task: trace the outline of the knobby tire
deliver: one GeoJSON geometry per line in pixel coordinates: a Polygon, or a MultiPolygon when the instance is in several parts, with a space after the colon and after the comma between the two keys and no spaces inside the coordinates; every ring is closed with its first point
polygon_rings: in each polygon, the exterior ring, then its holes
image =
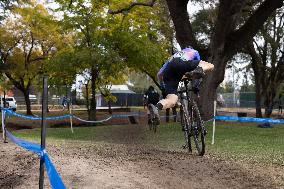
{"type": "Polygon", "coordinates": [[[203,156],[205,152],[205,130],[204,123],[201,117],[200,112],[196,103],[193,101],[191,108],[190,117],[191,115],[190,122],[191,120],[192,133],[196,149],[199,156],[203,156]]]}
{"type": "Polygon", "coordinates": [[[181,116],[181,120],[182,128],[184,132],[185,142],[185,147],[187,148],[189,152],[192,152],[191,142],[190,135],[190,125],[189,118],[188,105],[188,101],[184,99],[183,99],[181,103],[182,111],[181,116]]]}
{"type": "Polygon", "coordinates": [[[153,104],[149,104],[148,107],[148,108],[150,112],[150,122],[149,126],[150,130],[153,130],[154,132],[155,134],[157,130],[157,123],[156,122],[154,113],[153,108],[155,108],[153,104]]]}

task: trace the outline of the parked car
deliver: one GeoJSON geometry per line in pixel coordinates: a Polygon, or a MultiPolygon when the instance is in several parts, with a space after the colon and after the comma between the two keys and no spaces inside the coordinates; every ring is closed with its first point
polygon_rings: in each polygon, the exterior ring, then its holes
{"type": "MultiPolygon", "coordinates": [[[[5,97],[5,107],[10,108],[14,111],[16,111],[17,107],[17,105],[16,101],[14,97],[5,97]]],[[[4,97],[1,96],[0,99],[0,107],[2,108],[4,105],[4,97]]]]}

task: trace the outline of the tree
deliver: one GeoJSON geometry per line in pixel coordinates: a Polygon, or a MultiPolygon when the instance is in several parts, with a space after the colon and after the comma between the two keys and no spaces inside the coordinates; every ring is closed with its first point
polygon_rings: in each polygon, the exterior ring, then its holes
{"type": "MultiPolygon", "coordinates": [[[[211,117],[213,114],[213,103],[218,85],[224,80],[224,75],[227,62],[239,51],[246,45],[247,41],[251,40],[269,17],[276,9],[283,6],[283,0],[267,0],[261,1],[241,0],[235,0],[227,1],[225,0],[213,1],[211,8],[215,8],[216,17],[208,17],[207,20],[213,23],[210,29],[211,33],[208,37],[207,44],[202,43],[201,39],[196,34],[192,24],[192,19],[190,18],[187,10],[188,0],[166,0],[171,17],[175,27],[176,35],[176,39],[182,48],[191,45],[200,52],[202,59],[207,60],[215,65],[214,71],[205,78],[201,92],[201,106],[205,119],[211,117]]],[[[128,11],[134,7],[143,4],[141,3],[133,2],[128,7],[128,11]]],[[[153,6],[156,0],[153,0],[148,3],[143,3],[144,6],[153,6]]],[[[116,13],[120,13],[126,9],[122,8],[112,12],[116,13]]],[[[200,1],[202,4],[208,1],[200,1]]]]}
{"type": "Polygon", "coordinates": [[[7,13],[10,12],[8,11],[12,9],[13,5],[17,0],[0,0],[0,21],[4,19],[7,15],[7,13]]]}
{"type": "Polygon", "coordinates": [[[74,46],[74,57],[72,63],[77,69],[76,73],[88,72],[90,76],[91,94],[90,102],[89,119],[94,120],[96,119],[96,93],[101,86],[102,85],[101,78],[104,78],[104,82],[111,82],[107,76],[111,76],[117,78],[119,78],[125,66],[122,61],[117,52],[113,49],[113,45],[110,39],[111,36],[115,34],[113,29],[118,25],[120,19],[106,16],[105,12],[106,4],[104,1],[99,2],[78,0],[70,2],[58,0],[57,2],[60,4],[60,11],[64,11],[64,16],[62,23],[65,27],[67,29],[75,34],[76,42],[74,46]]]}
{"type": "Polygon", "coordinates": [[[132,32],[127,30],[121,31],[122,30],[115,32],[118,34],[115,36],[113,36],[112,40],[115,44],[115,48],[118,52],[120,57],[124,60],[128,68],[134,71],[144,73],[148,75],[159,88],[160,86],[158,82],[157,83],[156,75],[166,56],[166,49],[162,49],[160,43],[154,43],[149,39],[147,35],[142,36],[138,31],[138,33],[132,32]]]}
{"type": "Polygon", "coordinates": [[[0,50],[1,60],[8,68],[5,72],[5,74],[12,84],[22,92],[24,96],[26,104],[26,113],[30,115],[32,114],[31,109],[31,105],[29,97],[31,84],[45,71],[45,65],[47,62],[54,54],[55,49],[59,47],[63,39],[58,31],[58,24],[43,6],[39,4],[32,4],[25,4],[14,9],[12,15],[10,16],[15,18],[4,20],[5,24],[0,27],[1,39],[0,50]]]}
{"type": "MultiPolygon", "coordinates": [[[[139,93],[145,93],[147,89],[148,89],[150,85],[153,86],[155,86],[155,84],[151,78],[147,75],[145,73],[137,72],[130,72],[129,75],[129,81],[130,85],[129,88],[133,91],[139,93]]],[[[157,90],[160,88],[156,87],[156,91],[157,90]]]]}
{"type": "MultiPolygon", "coordinates": [[[[57,49],[57,52],[52,59],[47,62],[49,63],[45,65],[45,69],[47,72],[49,76],[49,90],[52,91],[52,90],[57,91],[57,94],[62,95],[63,95],[71,100],[71,92],[71,86],[75,83],[77,74],[79,69],[74,62],[75,60],[76,62],[75,50],[73,49],[74,45],[74,40],[72,36],[67,32],[65,40],[64,39],[65,46],[60,49],[57,49]]],[[[69,102],[68,104],[68,111],[69,109],[69,102]]]]}
{"type": "Polygon", "coordinates": [[[135,3],[129,7],[119,10],[119,12],[111,11],[114,9],[121,7],[121,4],[125,5],[128,1],[111,1],[110,6],[109,13],[114,15],[120,12],[123,16],[123,22],[117,32],[116,38],[112,40],[117,42],[117,48],[120,54],[126,62],[128,67],[133,71],[143,73],[149,76],[157,87],[161,88],[157,81],[156,74],[168,56],[173,50],[174,32],[169,13],[166,4],[162,2],[158,2],[154,9],[147,7],[140,7],[135,5],[143,5],[148,6],[148,3],[135,3]],[[131,11],[132,7],[136,11],[131,11]]]}
{"type": "Polygon", "coordinates": [[[142,70],[155,78],[156,72],[163,60],[165,53],[164,46],[165,48],[164,40],[160,40],[155,27],[154,22],[156,18],[155,14],[139,11],[135,13],[126,13],[123,15],[110,15],[105,13],[109,6],[108,1],[102,1],[98,2],[77,0],[71,1],[58,0],[57,2],[61,5],[60,10],[65,13],[62,22],[68,28],[73,28],[73,32],[76,33],[77,42],[75,46],[76,62],[76,66],[80,68],[82,72],[88,69],[91,77],[91,88],[90,119],[94,120],[96,116],[96,102],[95,95],[98,90],[103,88],[108,84],[113,84],[113,78],[116,80],[123,80],[123,72],[127,66],[133,70],[142,70]]]}
{"type": "Polygon", "coordinates": [[[228,81],[230,82],[225,82],[223,86],[219,86],[218,88],[218,92],[221,93],[233,93],[234,91],[234,87],[232,81],[228,81]]]}
{"type": "Polygon", "coordinates": [[[283,8],[274,13],[267,21],[261,29],[257,36],[249,42],[247,49],[247,53],[251,55],[252,61],[251,59],[252,67],[254,72],[254,76],[256,84],[256,111],[257,117],[262,117],[261,106],[261,98],[264,102],[265,112],[265,117],[270,117],[274,105],[277,100],[279,92],[281,91],[281,84],[284,80],[284,49],[283,45],[284,39],[284,33],[283,29],[284,25],[284,13],[283,8]]]}

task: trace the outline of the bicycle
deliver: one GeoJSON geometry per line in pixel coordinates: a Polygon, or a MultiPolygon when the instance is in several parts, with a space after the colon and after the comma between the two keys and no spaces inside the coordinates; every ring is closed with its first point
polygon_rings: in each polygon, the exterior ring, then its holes
{"type": "Polygon", "coordinates": [[[158,124],[157,122],[158,118],[156,118],[156,115],[154,113],[154,108],[157,108],[152,104],[148,104],[147,106],[150,113],[150,119],[148,121],[149,129],[154,131],[155,134],[157,130],[157,126],[158,124]]]}
{"type": "Polygon", "coordinates": [[[202,119],[196,102],[194,99],[195,96],[199,96],[198,91],[196,95],[192,87],[192,83],[193,79],[191,79],[190,75],[190,71],[188,74],[183,77],[179,83],[179,86],[177,91],[178,93],[180,105],[181,125],[184,132],[185,141],[186,143],[183,147],[184,149],[187,148],[189,152],[192,152],[191,139],[193,137],[198,156],[203,156],[205,152],[205,139],[206,131],[203,120],[202,119]]]}

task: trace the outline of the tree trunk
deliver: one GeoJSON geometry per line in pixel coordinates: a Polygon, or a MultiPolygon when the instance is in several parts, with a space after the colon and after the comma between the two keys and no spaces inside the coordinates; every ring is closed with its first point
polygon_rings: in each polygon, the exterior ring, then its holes
{"type": "Polygon", "coordinates": [[[86,85],[85,83],[86,97],[86,105],[88,116],[88,120],[90,117],[90,110],[89,95],[89,80],[86,85]]]}
{"type": "Polygon", "coordinates": [[[270,101],[269,103],[265,105],[265,117],[268,118],[271,116],[273,108],[273,105],[270,101]]]}
{"type": "Polygon", "coordinates": [[[93,67],[92,66],[91,73],[91,92],[92,96],[91,94],[90,110],[90,114],[89,119],[92,120],[96,120],[96,82],[98,75],[98,70],[93,67]]]}
{"type": "Polygon", "coordinates": [[[261,96],[264,85],[264,84],[262,81],[264,77],[266,77],[262,69],[261,70],[262,60],[260,56],[259,56],[254,48],[253,42],[251,40],[248,44],[247,49],[252,59],[252,66],[254,74],[255,82],[255,97],[256,113],[256,117],[262,118],[261,103],[261,96]]]}
{"type": "Polygon", "coordinates": [[[203,81],[202,87],[201,87],[199,104],[204,121],[205,120],[211,119],[213,117],[214,113],[214,100],[216,100],[216,92],[217,88],[219,85],[224,79],[225,70],[226,64],[229,58],[221,53],[219,53],[223,51],[218,50],[218,48],[211,48],[215,50],[212,54],[216,56],[212,56],[209,58],[209,62],[213,63],[215,67],[214,68],[213,72],[207,74],[203,81]]]}
{"type": "Polygon", "coordinates": [[[255,99],[256,113],[256,117],[261,118],[262,118],[261,103],[261,85],[258,83],[261,83],[257,80],[259,79],[255,77],[255,99]]]}
{"type": "Polygon", "coordinates": [[[31,103],[29,97],[29,89],[20,89],[22,92],[23,93],[26,105],[26,114],[29,115],[33,115],[31,109],[31,103]]]}
{"type": "Polygon", "coordinates": [[[246,45],[248,41],[252,39],[268,18],[275,10],[283,5],[283,0],[267,0],[260,4],[258,8],[253,13],[241,27],[237,29],[236,27],[239,22],[240,14],[246,4],[246,1],[220,1],[218,7],[218,15],[215,24],[214,30],[210,39],[210,44],[208,48],[202,48],[197,42],[192,29],[187,10],[187,6],[188,0],[166,0],[175,28],[177,41],[182,48],[189,45],[198,50],[203,60],[207,60],[215,65],[215,70],[205,78],[201,90],[201,105],[203,108],[204,119],[208,119],[212,117],[213,113],[213,102],[215,98],[218,85],[223,81],[227,62],[233,55],[239,51],[246,45]]]}
{"type": "Polygon", "coordinates": [[[200,100],[198,100],[198,104],[200,108],[200,113],[204,120],[209,120],[214,114],[214,100],[216,100],[216,88],[213,84],[213,82],[211,79],[215,78],[214,77],[212,73],[211,75],[207,77],[206,81],[202,84],[202,87],[200,93],[200,100]]]}
{"type": "Polygon", "coordinates": [[[110,114],[114,113],[112,111],[111,105],[111,101],[109,99],[108,104],[108,110],[109,114],[110,114]]]}
{"type": "Polygon", "coordinates": [[[189,17],[187,8],[188,0],[167,0],[167,3],[170,14],[174,24],[176,33],[177,33],[176,37],[182,48],[183,48],[190,45],[198,50],[201,50],[197,48],[197,42],[193,34],[193,32],[189,17]]]}
{"type": "Polygon", "coordinates": [[[271,96],[267,96],[264,103],[265,107],[265,117],[268,118],[271,116],[273,108],[274,102],[273,104],[273,99],[271,99],[271,96]]]}
{"type": "Polygon", "coordinates": [[[71,96],[69,92],[69,88],[67,84],[65,84],[66,91],[65,92],[66,94],[65,95],[67,99],[67,110],[70,111],[70,106],[71,96]]]}
{"type": "Polygon", "coordinates": [[[264,104],[265,104],[265,117],[269,118],[271,116],[273,109],[275,101],[276,93],[277,89],[278,88],[274,86],[274,82],[273,84],[271,83],[267,92],[264,104]]]}

